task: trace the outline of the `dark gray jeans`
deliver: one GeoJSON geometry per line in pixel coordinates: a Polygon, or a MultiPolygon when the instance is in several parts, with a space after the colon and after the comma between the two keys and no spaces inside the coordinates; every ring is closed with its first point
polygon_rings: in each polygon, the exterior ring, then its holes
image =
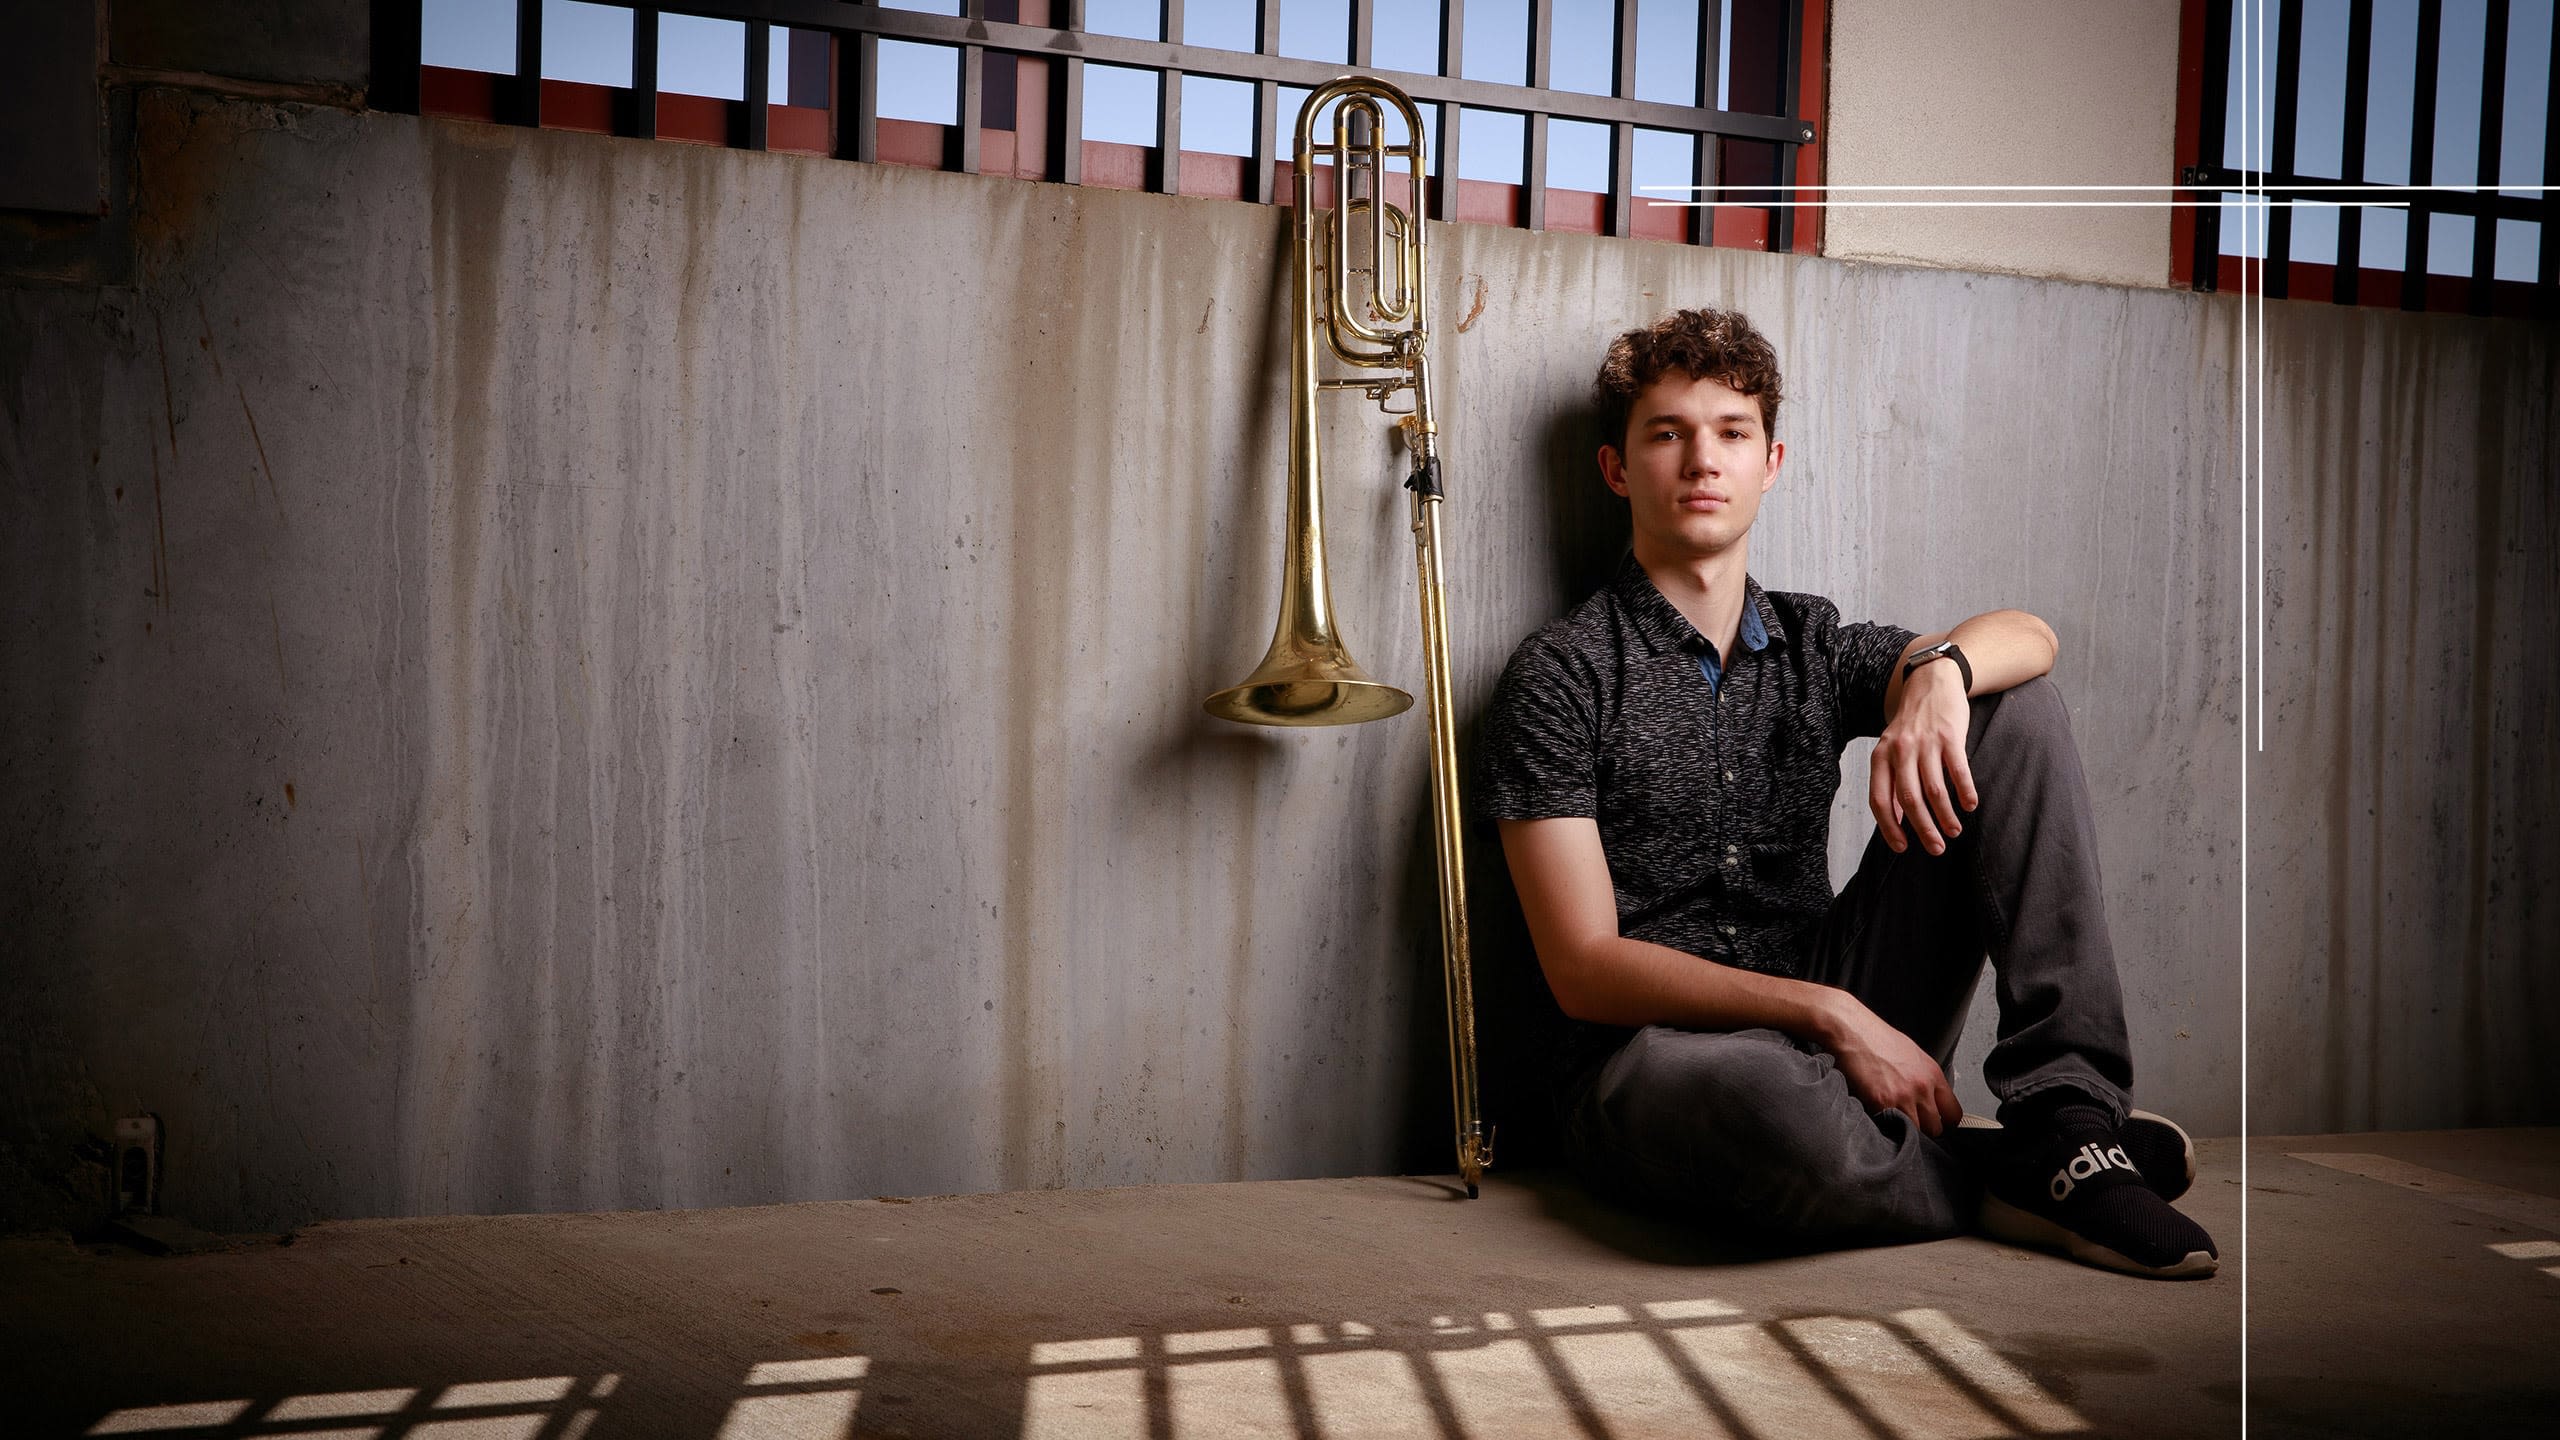
{"type": "MultiPolygon", "coordinates": [[[[1973,699],[1967,749],[1981,804],[1942,857],[1913,846],[1898,855],[1872,837],[1855,876],[1829,909],[1806,978],[1844,988],[1950,1068],[1985,954],[1994,966],[2000,1019],[1983,1077],[2005,1108],[2058,1084],[2082,1089],[2122,1119],[2132,1072],[2119,983],[2106,925],[2087,789],[2058,689],[2039,678],[2004,693],[1973,699]]],[[[1590,1182],[1627,1199],[1775,1237],[1820,1242],[1935,1238],[1968,1229],[1978,1191],[1951,1153],[1898,1109],[1868,1115],[1826,1052],[1772,1029],[1706,1033],[1654,1024],[1569,1083],[1563,1098],[1569,1152],[1590,1182]]]]}

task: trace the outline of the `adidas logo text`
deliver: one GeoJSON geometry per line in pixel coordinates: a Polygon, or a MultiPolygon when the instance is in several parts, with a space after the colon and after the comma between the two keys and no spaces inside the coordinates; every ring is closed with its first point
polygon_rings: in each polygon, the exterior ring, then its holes
{"type": "Polygon", "coordinates": [[[2057,1203],[2068,1198],[2078,1183],[2109,1169],[2121,1169],[2130,1173],[2139,1174],[2120,1144],[2102,1150],[2093,1144],[2086,1144],[2057,1171],[2049,1183],[2050,1194],[2057,1203]]]}

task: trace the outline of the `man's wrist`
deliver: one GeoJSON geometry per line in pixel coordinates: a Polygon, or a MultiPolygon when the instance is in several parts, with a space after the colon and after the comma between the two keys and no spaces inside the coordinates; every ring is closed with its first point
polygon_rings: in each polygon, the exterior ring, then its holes
{"type": "Polygon", "coordinates": [[[1802,1037],[1827,1051],[1836,1051],[1840,1042],[1851,1030],[1853,1008],[1863,1008],[1849,992],[1835,987],[1807,982],[1803,1005],[1802,1037]]]}
{"type": "Polygon", "coordinates": [[[1961,692],[1969,695],[1972,689],[1973,675],[1969,659],[1951,637],[1915,651],[1903,660],[1902,673],[1906,686],[1925,672],[1933,670],[1951,671],[1961,692]]]}
{"type": "Polygon", "coordinates": [[[1903,675],[1895,714],[1916,713],[1920,707],[1934,703],[1964,704],[1968,697],[1968,690],[1955,666],[1942,662],[1921,665],[1903,675]],[[1944,685],[1944,700],[1941,699],[1940,685],[1944,685]]]}

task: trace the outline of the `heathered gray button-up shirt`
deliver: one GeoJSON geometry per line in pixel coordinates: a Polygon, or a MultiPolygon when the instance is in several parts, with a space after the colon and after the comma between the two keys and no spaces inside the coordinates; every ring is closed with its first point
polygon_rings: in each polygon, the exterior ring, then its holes
{"type": "Polygon", "coordinates": [[[1476,804],[1492,818],[1595,818],[1615,885],[1620,933],[1747,969],[1799,977],[1832,897],[1827,868],[1828,817],[1847,740],[1881,732],[1886,684],[1915,632],[1872,623],[1842,624],[1834,604],[1818,596],[1766,591],[1746,578],[1743,641],[1725,658],[1663,597],[1630,554],[1609,583],[1568,615],[1539,629],[1518,647],[1502,675],[1483,725],[1477,753],[1476,804]],[[1766,644],[1750,644],[1753,616],[1766,644]]]}

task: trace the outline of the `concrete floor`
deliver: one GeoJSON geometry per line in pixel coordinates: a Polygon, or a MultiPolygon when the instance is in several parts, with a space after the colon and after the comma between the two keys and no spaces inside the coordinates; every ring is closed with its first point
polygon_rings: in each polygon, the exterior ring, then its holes
{"type": "MultiPolygon", "coordinates": [[[[2243,1290],[2239,1265],[2204,1283],[2142,1282],[1976,1241],[1808,1256],[1751,1255],[1599,1208],[1551,1176],[1501,1176],[1472,1204],[1438,1180],[1395,1178],[994,1194],[694,1212],[343,1222],[207,1254],[162,1259],[33,1236],[0,1242],[0,1430],[12,1435],[552,1437],[1045,1436],[1729,1436],[1940,1440],[2013,1434],[2216,1435],[2239,1432],[2243,1290]]],[[[2247,1368],[2254,1436],[2550,1434],[2560,1415],[2560,1129],[2263,1139],[2250,1143],[2247,1368]]],[[[2203,1143],[2203,1176],[2186,1206],[2236,1256],[2241,1236],[2240,1146],[2203,1143]]]]}

